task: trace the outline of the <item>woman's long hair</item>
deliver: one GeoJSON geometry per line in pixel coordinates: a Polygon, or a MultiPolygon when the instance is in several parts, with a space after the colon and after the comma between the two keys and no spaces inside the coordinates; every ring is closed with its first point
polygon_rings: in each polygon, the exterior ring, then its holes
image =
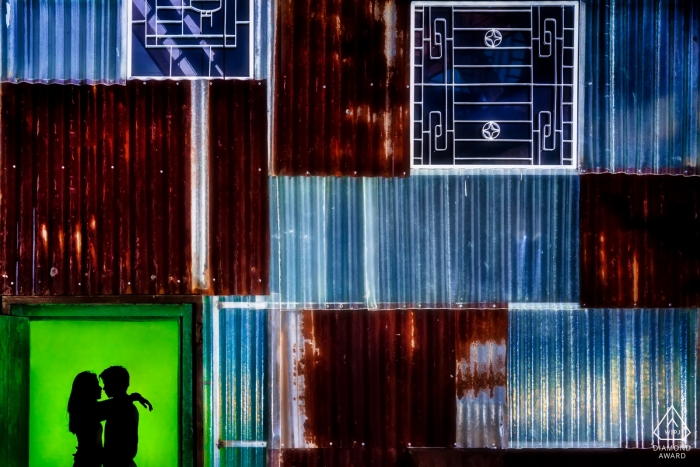
{"type": "Polygon", "coordinates": [[[73,381],[72,388],[68,403],[67,409],[69,416],[69,431],[75,435],[78,430],[89,418],[94,408],[95,399],[95,387],[100,384],[95,373],[89,371],[85,371],[78,374],[73,381]]]}

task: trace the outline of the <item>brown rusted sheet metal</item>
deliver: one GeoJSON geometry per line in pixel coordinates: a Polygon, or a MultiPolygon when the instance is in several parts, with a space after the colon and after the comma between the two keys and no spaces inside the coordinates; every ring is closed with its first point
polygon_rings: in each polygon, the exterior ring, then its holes
{"type": "Polygon", "coordinates": [[[2,295],[177,294],[192,293],[190,274],[190,87],[188,82],[159,81],[135,82],[122,86],[93,86],[22,84],[2,84],[0,207],[0,266],[2,295]]]}
{"type": "Polygon", "coordinates": [[[325,449],[282,449],[280,457],[280,467],[400,467],[406,464],[402,461],[405,456],[404,452],[394,449],[371,449],[359,448],[351,449],[327,448],[325,449]]]}
{"type": "Polygon", "coordinates": [[[662,175],[589,174],[581,176],[581,208],[580,212],[581,246],[581,302],[583,307],[695,307],[700,305],[700,184],[700,178],[662,175]]]}
{"type": "MultiPolygon", "coordinates": [[[[293,448],[319,447],[390,449],[414,446],[433,447],[453,447],[462,436],[454,431],[459,428],[458,407],[467,392],[473,398],[485,390],[489,399],[500,386],[505,403],[505,337],[507,333],[507,310],[411,310],[322,310],[286,311],[283,320],[284,362],[282,408],[282,436],[284,445],[293,448]],[[473,360],[469,354],[490,343],[504,347],[479,360],[475,354],[473,360]]],[[[500,429],[477,421],[468,429],[481,434],[500,429]]]]}
{"type": "Polygon", "coordinates": [[[495,387],[506,387],[506,360],[505,348],[508,335],[508,309],[500,309],[490,310],[480,309],[456,314],[456,356],[457,364],[456,385],[457,397],[461,398],[467,395],[477,395],[482,392],[487,392],[493,399],[495,387]],[[477,353],[479,345],[484,346],[502,346],[503,350],[499,351],[489,348],[487,354],[492,355],[493,359],[480,359],[477,353]]]}
{"type": "Polygon", "coordinates": [[[456,333],[455,337],[457,413],[456,418],[456,446],[468,448],[493,447],[507,448],[507,425],[506,384],[507,380],[506,367],[508,328],[508,309],[476,309],[465,312],[455,312],[456,333]]]}
{"type": "Polygon", "coordinates": [[[267,96],[265,81],[215,80],[210,82],[209,93],[209,148],[211,165],[210,170],[210,229],[213,240],[211,248],[212,272],[212,285],[215,295],[269,295],[270,228],[269,220],[267,118],[267,96]]]}
{"type": "Polygon", "coordinates": [[[358,1],[350,0],[288,0],[278,4],[275,52],[274,128],[273,173],[279,175],[391,176],[407,176],[409,171],[409,32],[410,2],[401,0],[358,1]]]}

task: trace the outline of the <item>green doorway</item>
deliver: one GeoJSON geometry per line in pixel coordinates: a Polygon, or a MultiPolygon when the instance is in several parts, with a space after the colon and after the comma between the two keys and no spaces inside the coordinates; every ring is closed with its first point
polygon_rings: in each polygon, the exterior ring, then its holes
{"type": "Polygon", "coordinates": [[[178,465],[178,404],[179,330],[178,323],[172,320],[132,322],[123,321],[39,320],[30,322],[30,437],[30,467],[50,467],[67,464],[75,451],[76,439],[67,429],[66,406],[73,379],[78,373],[88,370],[98,374],[107,367],[119,364],[130,372],[130,392],[139,392],[151,401],[156,410],[149,412],[136,403],[139,413],[139,448],[135,461],[138,466],[178,465]]]}
{"type": "Polygon", "coordinates": [[[108,304],[78,305],[67,304],[45,305],[12,305],[12,313],[27,322],[25,339],[28,345],[28,382],[22,390],[28,393],[25,414],[28,426],[27,454],[29,467],[72,465],[76,444],[75,436],[68,431],[67,402],[74,376],[83,371],[92,371],[98,374],[110,365],[124,366],[130,372],[130,386],[128,392],[139,392],[153,403],[155,411],[149,412],[139,405],[139,443],[136,464],[140,466],[159,465],[189,467],[193,465],[192,343],[193,309],[192,304],[172,305],[112,305],[108,304]]]}

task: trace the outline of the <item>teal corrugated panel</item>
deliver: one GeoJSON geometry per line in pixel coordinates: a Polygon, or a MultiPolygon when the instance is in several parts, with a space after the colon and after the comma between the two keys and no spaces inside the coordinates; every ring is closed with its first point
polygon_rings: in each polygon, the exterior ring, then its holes
{"type": "Polygon", "coordinates": [[[577,302],[579,294],[579,246],[578,219],[579,182],[575,173],[556,171],[487,171],[462,171],[457,174],[419,175],[404,179],[298,177],[275,177],[271,179],[271,291],[289,306],[313,307],[342,306],[376,308],[380,306],[413,306],[450,307],[462,303],[547,302],[577,302]]]}
{"type": "Polygon", "coordinates": [[[653,432],[659,426],[661,438],[668,425],[663,422],[668,410],[675,409],[677,430],[682,431],[684,423],[689,433],[686,439],[688,445],[698,447],[697,351],[698,337],[698,311],[694,309],[552,309],[548,310],[510,310],[509,317],[508,377],[508,397],[510,417],[510,446],[526,448],[549,447],[649,447],[653,444],[665,444],[653,432]]]}
{"type": "Polygon", "coordinates": [[[216,303],[260,301],[261,297],[219,297],[205,299],[205,321],[207,338],[204,342],[205,356],[204,360],[205,370],[210,371],[208,380],[211,384],[218,380],[218,388],[211,387],[208,401],[211,420],[207,426],[208,437],[210,441],[206,447],[208,458],[212,466],[261,467],[266,464],[266,445],[254,446],[256,442],[266,442],[268,416],[267,347],[267,311],[256,309],[216,309],[216,303]],[[214,313],[218,313],[218,357],[215,353],[217,345],[213,327],[216,321],[214,313]],[[213,374],[218,359],[218,378],[213,374]],[[219,391],[215,398],[213,391],[219,391]]]}
{"type": "Polygon", "coordinates": [[[700,81],[700,6],[698,2],[682,0],[654,0],[635,2],[608,0],[587,0],[582,3],[585,21],[584,35],[579,42],[584,49],[583,94],[584,98],[582,119],[579,123],[583,129],[583,150],[581,166],[582,171],[697,175],[700,171],[700,141],[699,137],[700,81]]]}
{"type": "Polygon", "coordinates": [[[271,231],[271,284],[271,291],[279,293],[282,301],[297,303],[301,306],[311,306],[333,302],[364,302],[366,286],[364,276],[364,245],[363,180],[359,178],[273,177],[270,181],[271,231]]]}
{"type": "Polygon", "coordinates": [[[53,83],[124,83],[126,76],[126,44],[127,0],[7,0],[1,2],[0,40],[2,44],[0,55],[1,81],[19,81],[53,83]]]}

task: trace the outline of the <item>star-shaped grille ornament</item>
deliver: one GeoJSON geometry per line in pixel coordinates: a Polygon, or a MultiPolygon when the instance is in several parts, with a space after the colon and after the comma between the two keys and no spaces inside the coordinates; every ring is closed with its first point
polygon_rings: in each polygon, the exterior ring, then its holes
{"type": "Polygon", "coordinates": [[[482,129],[482,135],[485,139],[490,140],[494,140],[499,136],[500,132],[500,126],[495,122],[492,121],[485,124],[482,129]]]}
{"type": "Polygon", "coordinates": [[[485,45],[491,48],[494,48],[501,44],[502,40],[502,35],[499,30],[494,29],[490,29],[492,30],[487,31],[484,38],[485,45]]]}

